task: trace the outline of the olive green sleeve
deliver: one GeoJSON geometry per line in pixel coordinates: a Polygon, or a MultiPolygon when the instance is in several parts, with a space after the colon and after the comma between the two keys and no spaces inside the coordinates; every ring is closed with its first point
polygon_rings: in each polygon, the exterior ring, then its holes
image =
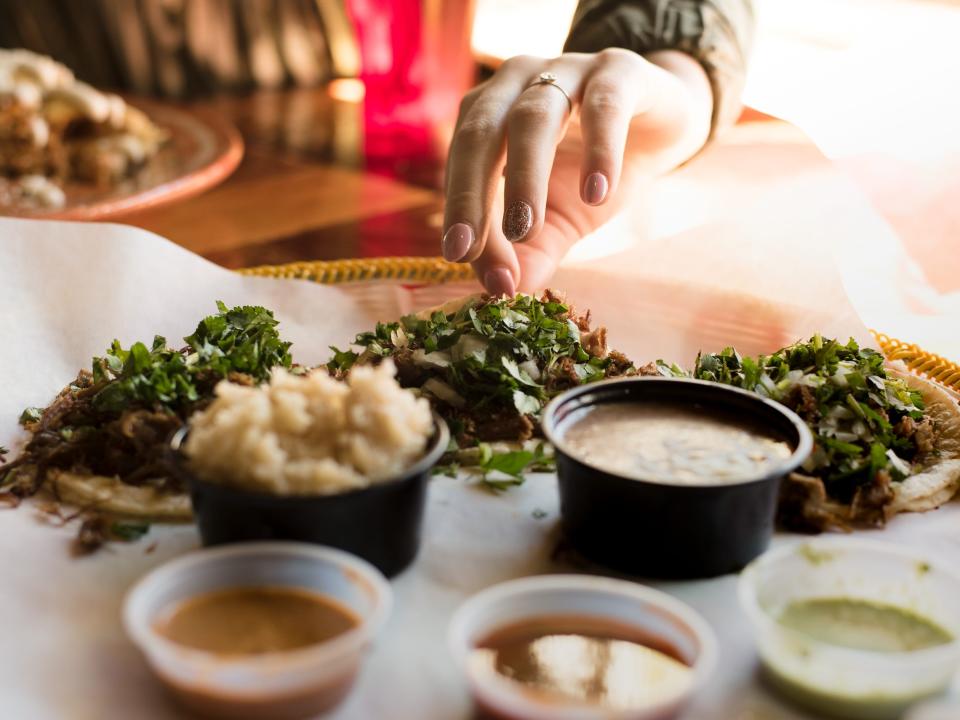
{"type": "Polygon", "coordinates": [[[608,47],[621,47],[643,54],[661,50],[678,50],[689,54],[701,63],[709,78],[714,96],[711,135],[720,129],[735,122],[741,109],[741,96],[746,74],[746,66],[753,33],[754,19],[753,0],[580,0],[564,50],[570,52],[595,52],[608,47]]]}

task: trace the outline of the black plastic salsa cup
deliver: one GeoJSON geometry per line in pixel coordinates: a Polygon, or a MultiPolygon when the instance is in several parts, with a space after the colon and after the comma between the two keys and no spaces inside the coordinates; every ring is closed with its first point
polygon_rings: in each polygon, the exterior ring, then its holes
{"type": "Polygon", "coordinates": [[[710,382],[679,378],[640,377],[606,381],[574,388],[555,398],[545,410],[542,422],[545,435],[555,447],[564,534],[574,549],[590,560],[630,575],[666,578],[710,577],[738,570],[767,549],[773,532],[780,481],[806,459],[812,448],[812,435],[802,420],[786,407],[750,392],[710,382]],[[653,403],[696,410],[763,428],[788,444],[794,452],[770,473],[744,481],[716,484],[705,478],[702,484],[683,485],[641,480],[613,474],[584,463],[564,449],[563,432],[591,406],[610,403],[653,403]]]}
{"type": "Polygon", "coordinates": [[[326,545],[350,552],[368,561],[388,576],[394,576],[410,565],[419,550],[428,484],[433,467],[448,448],[449,432],[445,422],[434,414],[434,433],[422,458],[396,477],[364,488],[331,495],[276,495],[239,489],[202,480],[193,473],[181,448],[190,428],[184,427],[172,437],[170,445],[170,462],[173,472],[189,487],[194,514],[203,543],[208,546],[244,541],[291,540],[326,545]]]}

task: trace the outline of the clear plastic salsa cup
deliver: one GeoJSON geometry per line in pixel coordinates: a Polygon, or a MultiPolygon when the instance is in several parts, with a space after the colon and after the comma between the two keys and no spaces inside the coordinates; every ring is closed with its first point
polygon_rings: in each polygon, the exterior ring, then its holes
{"type": "Polygon", "coordinates": [[[629,581],[586,575],[546,575],[518,579],[493,586],[475,595],[462,604],[453,617],[448,632],[449,647],[467,682],[477,706],[485,715],[510,720],[663,720],[676,716],[709,680],[716,666],[717,645],[714,633],[704,619],[687,605],[664,593],[629,581]],[[546,618],[571,616],[629,627],[667,647],[691,670],[691,679],[685,689],[675,695],[625,708],[604,707],[560,696],[554,697],[528,692],[521,684],[493,672],[480,672],[469,662],[472,652],[492,633],[517,624],[546,618]]]}
{"type": "Polygon", "coordinates": [[[960,665],[960,573],[920,553],[879,542],[852,538],[821,538],[772,549],[745,568],[739,582],[740,602],[754,630],[767,681],[788,698],[822,716],[874,720],[901,717],[908,706],[921,699],[936,696],[948,687],[960,665]],[[951,642],[922,649],[892,652],[870,651],[833,645],[781,624],[777,617],[790,602],[816,598],[852,599],[896,607],[934,623],[954,637],[951,642]]]}
{"type": "Polygon", "coordinates": [[[185,707],[203,716],[241,720],[289,720],[312,717],[339,704],[350,691],[368,649],[388,617],[392,603],[391,589],[384,576],[366,561],[334,548],[291,542],[242,543],[193,552],[158,567],[141,579],[126,596],[122,618],[128,635],[139,648],[153,671],[185,707]],[[360,618],[357,625],[330,640],[300,649],[255,655],[220,655],[179,645],[158,632],[156,624],[165,611],[185,601],[210,592],[249,587],[275,587],[308,590],[331,598],[360,618]]]}

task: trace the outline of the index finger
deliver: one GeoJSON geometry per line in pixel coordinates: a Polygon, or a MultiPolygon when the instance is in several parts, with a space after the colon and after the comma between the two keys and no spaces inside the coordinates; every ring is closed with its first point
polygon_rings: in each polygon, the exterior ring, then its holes
{"type": "Polygon", "coordinates": [[[543,62],[535,58],[519,57],[508,60],[491,80],[462,107],[448,157],[443,249],[446,259],[456,261],[473,261],[482,253],[491,223],[491,210],[504,162],[507,112],[523,90],[533,64],[543,62]]]}

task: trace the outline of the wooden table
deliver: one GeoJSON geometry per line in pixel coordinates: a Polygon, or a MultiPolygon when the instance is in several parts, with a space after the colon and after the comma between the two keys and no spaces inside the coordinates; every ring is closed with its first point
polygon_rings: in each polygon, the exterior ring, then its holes
{"type": "Polygon", "coordinates": [[[362,153],[363,120],[361,103],[334,99],[325,88],[258,92],[245,97],[223,98],[196,104],[222,113],[239,127],[246,144],[246,154],[236,173],[220,186],[199,196],[168,206],[129,214],[117,220],[151,230],[219,264],[232,268],[305,260],[400,255],[439,255],[442,197],[438,190],[442,175],[442,133],[438,133],[434,156],[381,162],[388,167],[372,171],[362,153]]]}

